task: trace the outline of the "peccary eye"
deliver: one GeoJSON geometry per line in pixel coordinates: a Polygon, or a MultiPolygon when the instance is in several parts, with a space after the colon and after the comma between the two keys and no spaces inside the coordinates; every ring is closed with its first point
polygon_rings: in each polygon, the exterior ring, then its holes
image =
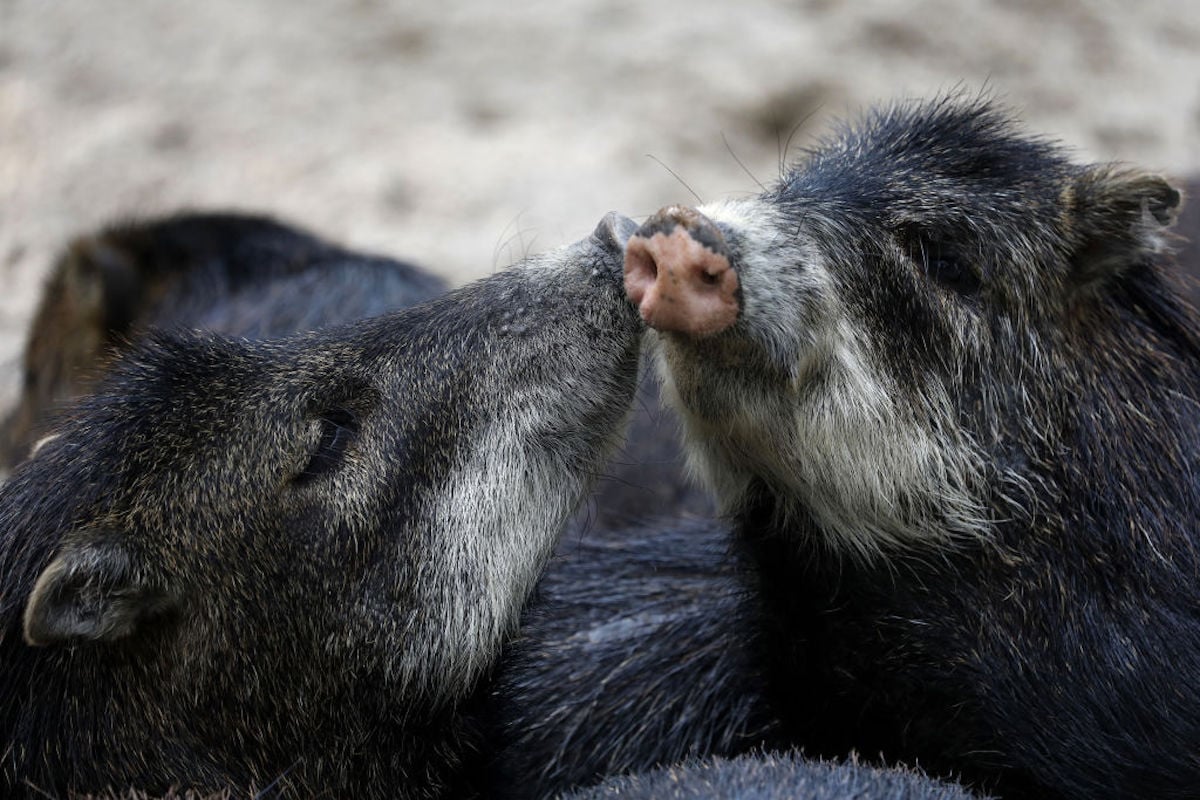
{"type": "Polygon", "coordinates": [[[295,477],[296,483],[302,483],[312,480],[336,467],[341,461],[346,449],[358,433],[358,421],[353,413],[345,409],[331,409],[321,414],[318,420],[320,427],[320,438],[306,465],[295,477]]]}
{"type": "Polygon", "coordinates": [[[908,230],[905,237],[910,255],[928,277],[943,287],[964,295],[974,295],[980,288],[980,278],[976,272],[956,255],[950,247],[926,235],[914,234],[908,230]]]}
{"type": "Polygon", "coordinates": [[[927,260],[926,270],[932,279],[940,284],[963,294],[972,294],[979,290],[980,283],[974,272],[955,259],[940,257],[927,260]]]}

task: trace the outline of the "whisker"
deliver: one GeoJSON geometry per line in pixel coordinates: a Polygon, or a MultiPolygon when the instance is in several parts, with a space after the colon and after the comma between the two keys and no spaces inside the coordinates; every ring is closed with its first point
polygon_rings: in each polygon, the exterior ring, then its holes
{"type": "Polygon", "coordinates": [[[649,158],[655,161],[673,176],[690,193],[694,196],[699,204],[703,204],[704,202],[700,195],[693,190],[677,173],[665,164],[662,160],[651,154],[644,154],[649,158]]]}

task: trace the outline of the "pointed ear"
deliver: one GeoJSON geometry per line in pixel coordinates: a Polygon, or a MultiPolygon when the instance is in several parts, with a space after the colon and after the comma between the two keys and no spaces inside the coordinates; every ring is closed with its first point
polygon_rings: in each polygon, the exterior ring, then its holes
{"type": "Polygon", "coordinates": [[[134,635],[148,623],[171,611],[178,604],[164,590],[150,586],[135,565],[132,555],[122,544],[109,540],[67,544],[38,578],[26,606],[24,617],[24,633],[27,643],[36,646],[94,641],[113,641],[134,635]]]}
{"type": "Polygon", "coordinates": [[[1097,287],[1132,266],[1166,250],[1169,242],[1168,230],[1175,222],[1182,204],[1182,193],[1159,176],[1101,165],[1089,168],[1074,181],[1070,205],[1077,244],[1072,261],[1072,277],[1079,288],[1097,287]]]}
{"type": "Polygon", "coordinates": [[[79,314],[90,317],[92,324],[102,326],[110,335],[126,331],[135,317],[142,293],[141,279],[134,257],[123,249],[115,235],[97,234],[78,238],[73,242],[62,264],[62,280],[71,306],[79,314]]]}

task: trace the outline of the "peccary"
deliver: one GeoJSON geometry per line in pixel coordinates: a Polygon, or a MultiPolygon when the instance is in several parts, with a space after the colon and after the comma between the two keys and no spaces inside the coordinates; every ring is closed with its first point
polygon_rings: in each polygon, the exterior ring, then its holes
{"type": "Polygon", "coordinates": [[[666,767],[646,773],[617,777],[593,788],[567,794],[562,800],[601,800],[607,798],[662,800],[844,800],[969,800],[972,796],[960,787],[932,780],[914,771],[874,768],[852,763],[836,764],[809,761],[795,754],[781,755],[752,755],[729,760],[720,758],[666,767]]]}
{"type": "Polygon", "coordinates": [[[409,264],[346,250],[267,217],[232,213],[193,213],[115,225],[74,239],[50,273],[26,343],[20,401],[0,425],[0,467],[9,467],[24,459],[57,408],[88,390],[115,354],[129,348],[148,328],[202,329],[234,337],[271,338],[356,320],[423,302],[446,291],[442,280],[409,264]]]}
{"type": "MultiPolygon", "coordinates": [[[[22,360],[23,376],[18,404],[0,422],[0,474],[26,457],[58,409],[93,385],[116,355],[128,349],[152,328],[202,329],[233,337],[272,338],[352,321],[417,304],[445,292],[443,280],[411,264],[346,249],[266,216],[210,211],[119,224],[74,239],[52,269],[31,326],[22,360]]],[[[572,533],[619,530],[647,513],[709,515],[713,504],[697,484],[684,479],[674,413],[660,405],[656,382],[648,377],[639,386],[629,437],[600,476],[596,498],[578,510],[572,533]]]]}
{"type": "Polygon", "coordinates": [[[55,423],[50,438],[0,489],[0,794],[93,791],[110,786],[161,792],[172,786],[289,791],[301,796],[459,797],[478,789],[470,759],[480,744],[475,712],[480,687],[571,510],[614,446],[635,389],[641,324],[620,290],[621,250],[634,223],[611,214],[591,238],[412,309],[278,341],[236,341],[210,334],[147,334],[112,366],[96,388],[55,423]]]}
{"type": "Polygon", "coordinates": [[[756,565],[763,603],[756,639],[770,677],[767,691],[791,741],[813,756],[840,757],[852,751],[963,778],[1005,797],[1193,797],[1200,785],[1200,487],[1195,478],[1200,430],[1200,354],[1197,319],[1178,291],[1169,230],[1182,195],[1162,178],[1118,165],[1077,165],[1046,139],[1028,136],[988,100],[943,99],[884,107],[826,141],[760,197],[661,210],[627,244],[626,288],[656,335],[666,396],[681,412],[693,462],[734,524],[736,547],[756,565]]]}

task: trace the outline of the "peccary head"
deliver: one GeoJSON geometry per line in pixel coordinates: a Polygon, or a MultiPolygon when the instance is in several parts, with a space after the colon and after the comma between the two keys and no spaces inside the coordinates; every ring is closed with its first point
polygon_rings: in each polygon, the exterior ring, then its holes
{"type": "Polygon", "coordinates": [[[1163,178],[1114,165],[1075,165],[1051,142],[1021,133],[1003,113],[985,102],[950,99],[880,109],[815,148],[764,195],[687,209],[667,208],[647,221],[628,246],[627,287],[646,320],[661,331],[660,357],[668,393],[685,417],[695,463],[730,511],[744,505],[755,484],[780,502],[779,512],[809,515],[834,549],[870,556],[890,547],[988,535],[998,520],[1053,515],[1057,520],[1072,502],[1095,509],[1112,495],[1161,490],[1155,506],[1134,512],[1134,530],[1194,516],[1194,504],[1176,489],[1197,439],[1194,322],[1178,301],[1164,254],[1181,197],[1163,178]]]}
{"type": "Polygon", "coordinates": [[[438,739],[437,723],[488,670],[572,508],[616,441],[635,387],[640,324],[619,291],[621,245],[633,224],[613,216],[591,238],[416,308],[325,332],[257,344],[206,336],[152,336],[117,364],[95,394],[81,401],[56,428],[52,439],[0,489],[0,661],[6,682],[0,693],[2,775],[8,785],[81,790],[132,784],[151,791],[174,784],[264,786],[279,778],[303,791],[433,794],[454,768],[452,740],[438,739]]]}

